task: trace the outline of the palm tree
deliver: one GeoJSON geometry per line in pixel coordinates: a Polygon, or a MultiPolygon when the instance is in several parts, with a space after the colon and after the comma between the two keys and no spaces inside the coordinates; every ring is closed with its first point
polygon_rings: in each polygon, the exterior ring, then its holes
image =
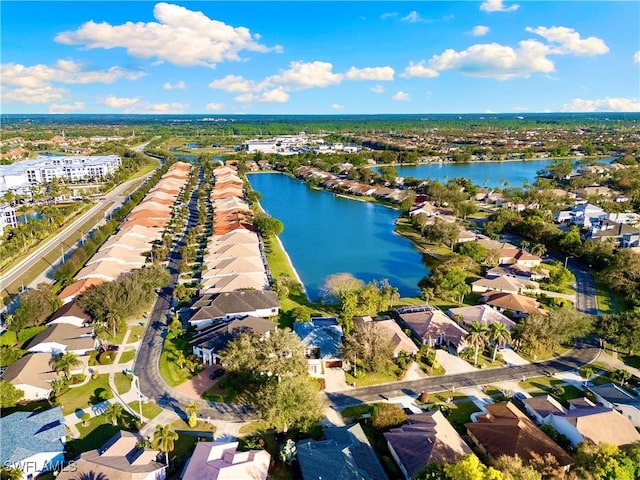
{"type": "Polygon", "coordinates": [[[53,358],[50,361],[50,366],[54,369],[56,373],[64,372],[65,377],[68,381],[70,375],[70,371],[72,367],[80,366],[82,363],[78,358],[76,354],[72,352],[65,352],[53,358]]]}
{"type": "Polygon", "coordinates": [[[540,243],[536,243],[531,249],[531,254],[534,255],[541,257],[545,254],[547,250],[545,245],[540,243]]]}
{"type": "Polygon", "coordinates": [[[511,334],[508,328],[503,324],[499,322],[494,322],[489,325],[488,337],[490,341],[494,342],[494,350],[493,355],[492,362],[495,362],[496,357],[498,348],[507,344],[511,339],[511,334]]]}
{"type": "Polygon", "coordinates": [[[103,414],[107,420],[111,422],[114,426],[117,425],[119,420],[122,416],[124,412],[124,409],[122,405],[118,403],[114,403],[108,405],[103,414]]]}
{"type": "Polygon", "coordinates": [[[201,407],[197,404],[194,402],[192,402],[187,405],[186,404],[185,410],[188,415],[188,423],[191,428],[195,427],[197,423],[197,418],[196,416],[197,412],[201,410],[201,407]]]}
{"type": "Polygon", "coordinates": [[[165,453],[165,463],[169,466],[169,460],[168,453],[174,449],[174,442],[178,439],[178,435],[175,431],[171,430],[170,425],[157,425],[155,431],[153,435],[152,443],[154,447],[161,451],[165,453]]]}
{"type": "Polygon", "coordinates": [[[466,328],[469,333],[467,338],[467,342],[474,348],[474,365],[477,365],[477,361],[480,348],[484,348],[487,341],[487,329],[486,325],[477,321],[475,321],[470,324],[466,328]]]}

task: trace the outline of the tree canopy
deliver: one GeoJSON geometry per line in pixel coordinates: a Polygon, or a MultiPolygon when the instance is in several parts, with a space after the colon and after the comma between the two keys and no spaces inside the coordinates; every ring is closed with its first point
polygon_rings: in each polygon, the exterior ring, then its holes
{"type": "Polygon", "coordinates": [[[273,235],[278,236],[283,232],[284,228],[284,224],[279,220],[264,213],[260,213],[256,214],[253,220],[253,224],[260,232],[263,236],[267,237],[273,235]]]}

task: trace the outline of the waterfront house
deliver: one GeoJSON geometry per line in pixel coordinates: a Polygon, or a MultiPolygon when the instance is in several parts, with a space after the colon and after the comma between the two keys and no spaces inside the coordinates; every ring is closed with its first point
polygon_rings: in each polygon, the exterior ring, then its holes
{"type": "Polygon", "coordinates": [[[130,432],[124,431],[119,431],[103,445],[97,449],[85,452],[75,459],[72,468],[63,469],[57,476],[57,480],[98,479],[123,480],[164,480],[166,476],[166,466],[156,460],[160,451],[140,446],[141,437],[130,432]]]}
{"type": "Polygon", "coordinates": [[[465,339],[468,332],[441,311],[429,306],[421,307],[398,309],[399,318],[413,333],[421,343],[428,345],[432,347],[439,346],[448,346],[459,352],[466,348],[466,344],[465,339]]]}
{"type": "Polygon", "coordinates": [[[28,344],[26,349],[35,353],[49,353],[55,355],[67,352],[72,352],[79,356],[85,355],[96,348],[97,344],[92,327],[80,327],[67,323],[57,323],[49,326],[33,338],[28,344]]]}
{"type": "Polygon", "coordinates": [[[18,411],[0,418],[0,462],[2,466],[10,466],[23,471],[23,478],[34,478],[42,473],[62,468],[64,461],[64,447],[67,435],[67,429],[61,407],[55,407],[50,409],[38,412],[18,411]]]}
{"type": "Polygon", "coordinates": [[[296,443],[297,455],[303,480],[316,480],[320,479],[343,480],[387,480],[387,476],[378,459],[365,433],[359,423],[348,426],[323,428],[325,440],[306,439],[296,443]]]}
{"type": "Polygon", "coordinates": [[[267,480],[271,459],[270,454],[265,450],[258,450],[238,451],[239,442],[221,442],[198,442],[181,476],[182,480],[230,480],[234,479],[267,480]]]}
{"type": "Polygon", "coordinates": [[[598,403],[606,407],[615,409],[625,417],[636,427],[640,427],[640,397],[631,394],[622,388],[614,384],[611,383],[603,385],[589,385],[587,389],[594,394],[598,403]]]}
{"type": "Polygon", "coordinates": [[[212,277],[201,281],[202,287],[200,290],[200,295],[204,295],[241,290],[266,290],[269,286],[268,278],[265,273],[243,274],[235,274],[212,277]]]}
{"type": "Polygon", "coordinates": [[[384,434],[389,450],[399,467],[406,480],[414,479],[429,463],[448,464],[456,463],[462,456],[472,453],[471,449],[439,410],[435,410],[409,416],[405,425],[392,429],[384,434]]]}
{"type": "Polygon", "coordinates": [[[396,359],[402,351],[406,352],[412,355],[416,355],[418,353],[419,349],[413,341],[405,333],[395,320],[388,318],[374,321],[370,316],[366,316],[362,317],[354,317],[354,324],[365,323],[371,322],[384,338],[385,338],[390,342],[393,349],[393,355],[396,359]]]}
{"type": "Polygon", "coordinates": [[[539,285],[534,282],[523,282],[519,280],[505,276],[498,276],[500,277],[486,278],[482,278],[472,282],[472,292],[482,292],[492,291],[519,294],[529,291],[535,292],[539,289],[539,285]]]}
{"type": "Polygon", "coordinates": [[[24,393],[23,399],[29,401],[48,399],[51,392],[51,382],[59,377],[57,373],[53,370],[50,363],[52,358],[51,353],[34,353],[25,355],[7,367],[1,376],[3,380],[9,382],[24,393]]]}
{"type": "Polygon", "coordinates": [[[189,323],[194,326],[200,327],[219,319],[230,319],[248,316],[255,316],[265,318],[279,315],[279,302],[276,294],[272,291],[260,291],[248,290],[246,291],[236,291],[205,295],[196,301],[191,308],[192,313],[189,323]]]}
{"type": "Polygon", "coordinates": [[[342,367],[341,349],[343,332],[336,318],[313,318],[308,322],[295,322],[293,325],[293,330],[298,336],[306,347],[306,355],[309,373],[312,377],[323,377],[326,368],[331,368],[342,367]]]}
{"type": "Polygon", "coordinates": [[[271,321],[260,317],[246,316],[248,317],[230,320],[217,320],[195,331],[189,343],[193,350],[194,355],[201,359],[205,365],[210,365],[219,364],[221,360],[219,354],[227,345],[232,340],[241,333],[255,333],[268,336],[269,332],[277,328],[277,323],[271,321]]]}
{"type": "Polygon", "coordinates": [[[495,404],[486,404],[486,413],[476,416],[475,422],[465,424],[470,440],[493,462],[503,455],[512,456],[518,455],[525,462],[532,460],[534,454],[543,457],[548,454],[554,456],[560,466],[567,467],[572,463],[571,457],[551,439],[511,402],[503,402],[495,404]]]}
{"type": "Polygon", "coordinates": [[[532,269],[533,268],[521,265],[513,264],[511,265],[501,265],[487,270],[486,274],[486,278],[509,277],[513,278],[522,282],[536,281],[549,278],[549,271],[539,266],[532,269]]]}
{"type": "Polygon", "coordinates": [[[539,303],[533,298],[518,294],[497,292],[493,291],[486,291],[480,299],[480,301],[488,305],[502,313],[509,312],[516,318],[521,318],[533,313],[547,314],[544,310],[540,308],[539,303]]]}
{"type": "Polygon", "coordinates": [[[501,265],[509,265],[514,264],[529,267],[534,267],[540,265],[542,259],[538,256],[530,254],[530,253],[520,249],[511,247],[501,247],[498,253],[498,263],[501,265]]]}

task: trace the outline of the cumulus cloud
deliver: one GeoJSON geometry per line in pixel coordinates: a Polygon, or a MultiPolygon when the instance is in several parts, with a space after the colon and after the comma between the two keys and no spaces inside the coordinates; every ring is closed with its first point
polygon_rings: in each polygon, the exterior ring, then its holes
{"type": "Polygon", "coordinates": [[[120,109],[127,113],[135,112],[138,113],[156,113],[160,114],[169,113],[183,113],[189,105],[177,102],[161,103],[151,103],[144,101],[138,97],[123,97],[109,96],[100,102],[109,108],[120,109]]]}
{"type": "Polygon", "coordinates": [[[562,106],[561,111],[566,112],[640,112],[640,103],[636,99],[619,97],[615,98],[607,97],[606,98],[593,100],[587,100],[579,98],[574,99],[569,103],[562,106]]]}
{"type": "Polygon", "coordinates": [[[2,88],[2,100],[6,102],[11,102],[31,104],[39,104],[62,100],[69,92],[63,88],[55,88],[51,86],[41,86],[37,87],[24,87],[12,89],[2,88]]]}
{"type": "Polygon", "coordinates": [[[417,63],[412,62],[406,67],[404,73],[401,75],[409,78],[414,77],[423,77],[430,78],[437,77],[439,74],[437,70],[433,68],[425,67],[425,62],[424,60],[417,63]]]}
{"type": "Polygon", "coordinates": [[[380,94],[384,93],[385,91],[385,89],[383,85],[379,85],[379,84],[370,88],[370,89],[373,93],[380,94]]]}
{"type": "Polygon", "coordinates": [[[261,94],[248,93],[235,97],[235,100],[241,103],[257,102],[266,103],[285,103],[289,100],[290,96],[287,92],[284,87],[277,87],[277,88],[260,93],[261,94]]]}
{"type": "Polygon", "coordinates": [[[344,105],[338,104],[339,103],[334,103],[329,106],[333,109],[338,110],[344,109],[344,105]]]}
{"type": "Polygon", "coordinates": [[[490,13],[495,12],[510,12],[515,11],[519,8],[519,4],[513,4],[507,7],[503,5],[503,0],[485,0],[480,6],[480,10],[490,13]]]}
{"type": "Polygon", "coordinates": [[[102,49],[125,48],[128,54],[138,58],[152,58],[181,66],[200,66],[213,67],[219,62],[241,60],[240,51],[259,52],[282,52],[281,46],[269,47],[259,42],[261,36],[251,33],[247,27],[234,27],[208,17],[201,12],[190,10],[184,7],[162,2],[154,6],[153,14],[157,22],[129,22],[119,25],[112,25],[106,22],[97,23],[93,21],[86,22],[76,30],[59,33],[55,38],[56,42],[68,45],[82,45],[89,49],[102,48],[102,49]]]}
{"type": "Polygon", "coordinates": [[[392,97],[393,100],[396,101],[408,101],[409,99],[409,94],[402,91],[397,91],[392,97]]]}
{"type": "Polygon", "coordinates": [[[640,64],[640,51],[639,51],[634,54],[633,61],[634,64],[640,64]]]}
{"type": "Polygon", "coordinates": [[[350,80],[365,80],[388,81],[393,81],[395,72],[393,68],[389,66],[385,66],[383,67],[367,67],[360,69],[353,67],[350,68],[345,75],[346,78],[350,80]]]}
{"type": "Polygon", "coordinates": [[[136,111],[146,113],[169,114],[177,114],[182,113],[188,108],[188,104],[181,103],[177,102],[163,103],[156,103],[156,104],[144,102],[141,105],[136,107],[136,111]]]}
{"type": "Polygon", "coordinates": [[[255,82],[245,79],[241,76],[233,75],[227,75],[226,77],[213,81],[209,84],[209,88],[223,90],[227,92],[238,93],[244,93],[251,92],[255,87],[255,82]]]}
{"type": "Polygon", "coordinates": [[[123,97],[107,96],[101,103],[106,106],[112,108],[129,108],[141,102],[140,98],[136,97],[123,97]]]}
{"type": "Polygon", "coordinates": [[[581,38],[580,34],[572,28],[564,27],[554,27],[549,28],[545,27],[536,27],[538,28],[527,27],[525,31],[537,34],[544,38],[551,44],[558,45],[553,48],[552,53],[563,54],[572,54],[580,56],[592,56],[606,54],[610,50],[602,39],[595,37],[581,38]]]}
{"type": "Polygon", "coordinates": [[[471,34],[474,36],[483,36],[487,34],[490,30],[491,29],[487,26],[483,25],[477,25],[472,29],[471,34]]]}
{"type": "Polygon", "coordinates": [[[184,81],[180,80],[174,84],[172,84],[169,82],[164,83],[162,87],[165,90],[171,90],[176,89],[185,90],[186,88],[186,84],[184,81]]]}
{"type": "Polygon", "coordinates": [[[411,11],[409,14],[402,18],[400,19],[403,21],[411,23],[416,23],[420,21],[421,21],[421,17],[419,13],[416,11],[411,11]]]}
{"type": "Polygon", "coordinates": [[[96,83],[110,84],[122,78],[135,80],[145,76],[143,72],[126,70],[116,66],[103,71],[83,70],[82,64],[69,60],[60,59],[52,66],[41,64],[30,66],[12,63],[4,64],[0,67],[3,84],[21,87],[41,87],[53,83],[83,84],[96,83]]]}
{"type": "Polygon", "coordinates": [[[299,89],[303,89],[315,87],[325,87],[342,83],[343,75],[332,72],[333,66],[331,63],[319,61],[307,62],[300,62],[294,61],[290,63],[290,68],[284,71],[279,75],[270,77],[265,80],[266,84],[289,84],[299,89]]]}
{"type": "Polygon", "coordinates": [[[71,112],[81,111],[85,109],[85,104],[82,102],[75,102],[72,104],[51,104],[48,108],[48,112],[52,114],[63,114],[71,112]]]}
{"type": "Polygon", "coordinates": [[[220,111],[224,109],[225,107],[226,106],[222,103],[208,103],[205,107],[206,110],[209,111],[220,111]]]}
{"type": "Polygon", "coordinates": [[[537,41],[531,40],[520,41],[517,48],[506,46],[496,43],[474,45],[465,50],[459,52],[452,49],[447,49],[440,55],[434,55],[429,62],[429,66],[436,70],[456,70],[465,76],[495,78],[499,80],[505,80],[518,77],[527,77],[534,73],[550,73],[554,71],[554,63],[546,56],[549,52],[549,47],[537,41]]]}

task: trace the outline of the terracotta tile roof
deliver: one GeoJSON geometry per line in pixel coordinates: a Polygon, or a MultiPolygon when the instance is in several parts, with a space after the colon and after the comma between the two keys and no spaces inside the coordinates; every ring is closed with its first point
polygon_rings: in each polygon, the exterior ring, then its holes
{"type": "Polygon", "coordinates": [[[155,219],[166,221],[170,220],[172,215],[171,212],[165,209],[141,208],[131,212],[127,217],[127,221],[131,221],[131,220],[147,218],[157,220],[155,219]]]}
{"type": "Polygon", "coordinates": [[[430,340],[434,340],[443,334],[446,341],[454,345],[460,345],[467,333],[467,332],[455,322],[444,314],[441,310],[435,310],[421,312],[400,314],[400,317],[418,337],[425,341],[430,340]]]}
{"type": "Polygon", "coordinates": [[[220,235],[212,235],[210,242],[210,246],[219,246],[233,244],[259,243],[258,235],[254,231],[244,230],[237,230],[235,231],[220,235]]]}
{"type": "Polygon", "coordinates": [[[495,292],[489,291],[482,296],[486,299],[486,303],[489,305],[527,314],[538,313],[542,313],[545,312],[538,307],[538,303],[535,299],[521,295],[510,293],[495,292]]]}
{"type": "Polygon", "coordinates": [[[487,413],[477,417],[477,423],[470,423],[464,424],[469,433],[486,451],[491,458],[496,459],[502,455],[512,456],[517,455],[525,461],[531,461],[534,453],[543,456],[550,454],[554,456],[560,465],[564,466],[572,464],[572,458],[555,443],[523,413],[511,402],[503,402],[496,404],[486,404],[487,413]]]}
{"type": "Polygon", "coordinates": [[[207,247],[209,252],[204,257],[204,261],[207,262],[213,259],[219,259],[235,257],[245,257],[260,256],[260,246],[256,243],[250,243],[246,244],[233,244],[207,247]]]}
{"type": "Polygon", "coordinates": [[[90,288],[90,287],[104,283],[104,280],[99,278],[87,278],[75,282],[71,284],[66,287],[59,293],[58,297],[64,300],[68,298],[73,297],[80,295],[90,288]]]}
{"type": "Polygon", "coordinates": [[[203,270],[201,277],[203,280],[212,277],[231,274],[254,273],[265,273],[265,268],[262,257],[257,257],[237,257],[226,259],[218,260],[213,263],[205,265],[206,270],[203,270]]]}
{"type": "Polygon", "coordinates": [[[101,261],[85,267],[77,274],[76,278],[79,280],[86,278],[95,277],[110,281],[114,280],[123,273],[128,272],[133,268],[128,266],[114,263],[115,262],[109,262],[101,261]]]}
{"type": "Polygon", "coordinates": [[[133,226],[142,226],[149,227],[164,228],[168,223],[169,219],[161,219],[139,218],[135,218],[137,219],[128,220],[120,227],[124,229],[133,226]]]}
{"type": "Polygon", "coordinates": [[[216,277],[211,277],[201,282],[203,286],[200,291],[200,295],[204,295],[250,289],[260,290],[264,290],[268,288],[269,284],[267,277],[265,273],[255,273],[245,274],[235,274],[216,277]]]}

